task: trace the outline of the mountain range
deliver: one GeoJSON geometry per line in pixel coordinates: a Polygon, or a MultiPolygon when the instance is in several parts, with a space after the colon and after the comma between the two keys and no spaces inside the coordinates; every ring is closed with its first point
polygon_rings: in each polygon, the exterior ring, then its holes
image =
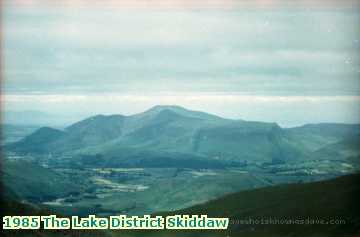
{"type": "Polygon", "coordinates": [[[278,163],[295,162],[316,159],[348,159],[358,161],[360,150],[357,145],[360,139],[360,124],[310,124],[293,128],[282,128],[275,123],[270,123],[227,119],[203,112],[190,110],[177,106],[156,106],[144,112],[130,116],[116,115],[96,115],[73,124],[62,130],[49,127],[42,127],[19,141],[6,145],[5,150],[25,154],[48,155],[59,157],[71,157],[78,162],[86,165],[107,166],[123,166],[188,167],[200,167],[204,166],[216,167],[224,165],[242,165],[249,162],[256,163],[278,163]]]}

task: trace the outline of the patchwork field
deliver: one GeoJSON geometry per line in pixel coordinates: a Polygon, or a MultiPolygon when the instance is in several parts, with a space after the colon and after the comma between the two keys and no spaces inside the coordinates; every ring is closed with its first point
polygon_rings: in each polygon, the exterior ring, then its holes
{"type": "Polygon", "coordinates": [[[347,163],[327,160],[319,161],[312,161],[294,164],[263,165],[249,164],[243,167],[231,167],[219,169],[162,168],[85,168],[53,167],[46,164],[39,164],[34,161],[27,161],[18,157],[5,160],[4,178],[7,191],[11,197],[16,197],[26,202],[35,203],[45,208],[66,214],[81,215],[95,214],[104,216],[120,214],[141,215],[157,212],[177,210],[215,199],[230,193],[246,190],[286,183],[312,182],[355,172],[359,168],[347,163]]]}

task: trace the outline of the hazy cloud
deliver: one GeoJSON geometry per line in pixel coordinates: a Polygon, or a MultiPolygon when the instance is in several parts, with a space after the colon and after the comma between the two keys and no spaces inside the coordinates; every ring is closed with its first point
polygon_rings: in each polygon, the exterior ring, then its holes
{"type": "MultiPolygon", "coordinates": [[[[102,112],[113,112],[126,113],[135,112],[155,104],[175,104],[213,110],[209,104],[216,104],[216,113],[234,117],[242,115],[250,119],[260,119],[260,114],[268,114],[268,118],[281,119],[274,111],[283,111],[284,123],[295,123],[304,121],[290,114],[291,105],[303,113],[307,109],[315,111],[322,107],[322,115],[315,121],[359,121],[355,107],[360,95],[360,49],[359,32],[360,15],[355,1],[341,2],[299,1],[295,8],[293,1],[252,1],[240,6],[237,1],[205,1],[196,7],[188,1],[174,1],[169,5],[178,6],[170,9],[155,9],[149,6],[147,1],[138,1],[128,10],[126,1],[107,1],[102,7],[96,2],[91,6],[85,6],[83,1],[57,1],[57,7],[45,0],[7,2],[3,11],[3,38],[4,76],[3,92],[6,96],[5,104],[20,110],[32,103],[35,108],[62,111],[75,111],[73,102],[79,103],[87,115],[86,106],[96,104],[95,108],[102,112]],[[334,109],[345,112],[340,116],[335,114],[334,109]],[[280,109],[273,110],[269,104],[280,109]],[[124,106],[133,102],[135,106],[124,106]],[[173,96],[161,96],[165,93],[173,96]],[[57,103],[62,105],[53,107],[57,103]],[[282,8],[271,9],[277,6],[282,8]]],[[[152,1],[154,5],[165,6],[165,1],[152,1]]]]}

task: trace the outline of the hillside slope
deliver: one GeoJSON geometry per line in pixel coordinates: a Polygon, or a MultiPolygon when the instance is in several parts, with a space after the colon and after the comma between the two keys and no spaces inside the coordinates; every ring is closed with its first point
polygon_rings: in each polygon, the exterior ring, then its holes
{"type": "Polygon", "coordinates": [[[297,144],[298,146],[311,152],[318,150],[324,147],[341,141],[341,140],[349,138],[360,135],[360,124],[351,124],[329,123],[323,123],[321,124],[308,124],[298,127],[284,129],[289,139],[289,140],[297,144]]]}
{"type": "Polygon", "coordinates": [[[4,189],[2,195],[8,199],[28,200],[32,202],[37,203],[81,192],[83,191],[83,187],[75,183],[70,178],[52,170],[40,166],[34,163],[23,160],[8,160],[4,159],[2,163],[2,169],[1,171],[3,187],[4,189]]]}
{"type": "MultiPolygon", "coordinates": [[[[283,185],[238,192],[210,202],[170,213],[161,213],[161,215],[188,214],[206,214],[212,217],[230,217],[230,222],[228,230],[220,231],[170,231],[166,230],[162,231],[152,231],[133,233],[128,233],[124,236],[160,236],[179,237],[196,236],[200,237],[205,236],[240,236],[244,237],[261,236],[328,236],[360,236],[360,205],[358,201],[360,196],[360,174],[354,174],[326,181],[303,184],[299,184],[283,185]],[[261,224],[261,220],[265,223],[270,222],[270,218],[273,222],[278,221],[305,221],[318,221],[318,224],[261,224]],[[320,220],[324,223],[332,221],[338,221],[338,224],[319,224],[320,220]]],[[[123,236],[119,232],[119,236],[123,236]]]]}

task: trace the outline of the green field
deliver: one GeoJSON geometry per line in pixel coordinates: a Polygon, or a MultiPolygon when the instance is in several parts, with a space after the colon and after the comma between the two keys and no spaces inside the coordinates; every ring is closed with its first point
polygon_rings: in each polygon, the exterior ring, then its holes
{"type": "Polygon", "coordinates": [[[134,214],[142,215],[162,211],[176,210],[211,200],[233,192],[286,183],[312,182],[355,172],[355,167],[348,163],[331,161],[312,161],[295,164],[284,164],[260,166],[256,165],[249,165],[242,167],[231,167],[219,169],[162,168],[73,168],[45,167],[23,159],[5,160],[3,173],[6,196],[27,202],[34,203],[48,209],[65,214],[82,215],[95,214],[99,215],[134,214]]]}
{"type": "MultiPolygon", "coordinates": [[[[230,217],[229,228],[223,231],[195,230],[170,231],[166,230],[128,231],[124,230],[108,231],[76,231],[72,230],[58,231],[39,230],[29,231],[20,230],[3,232],[5,237],[21,236],[61,236],[68,237],[72,236],[125,237],[148,236],[167,236],[171,237],[206,236],[216,237],[225,236],[247,237],[264,236],[284,237],[289,236],[318,236],[322,237],[335,236],[354,237],[360,235],[360,206],[358,200],[360,193],[359,180],[360,182],[360,174],[354,174],[330,180],[313,183],[282,185],[239,192],[227,195],[221,198],[178,211],[157,213],[156,215],[191,214],[206,214],[212,217],[230,217]],[[271,220],[279,222],[278,224],[260,224],[271,220]],[[293,224],[280,224],[281,220],[294,222],[293,224]],[[295,221],[304,221],[304,223],[299,222],[295,225],[295,221]],[[307,225],[305,220],[309,220],[307,225]],[[331,223],[328,221],[336,221],[331,223]]],[[[42,207],[10,201],[5,201],[3,206],[5,215],[35,215],[48,214],[49,212],[42,207]]]]}

